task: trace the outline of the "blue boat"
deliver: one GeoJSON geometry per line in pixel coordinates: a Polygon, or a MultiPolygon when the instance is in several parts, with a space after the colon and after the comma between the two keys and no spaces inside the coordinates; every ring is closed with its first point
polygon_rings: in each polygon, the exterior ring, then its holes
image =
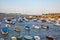
{"type": "Polygon", "coordinates": [[[8,28],[6,27],[2,27],[1,29],[1,33],[4,34],[8,34],[8,28]]]}
{"type": "Polygon", "coordinates": [[[30,26],[29,25],[25,25],[25,30],[30,31],[30,26]]]}

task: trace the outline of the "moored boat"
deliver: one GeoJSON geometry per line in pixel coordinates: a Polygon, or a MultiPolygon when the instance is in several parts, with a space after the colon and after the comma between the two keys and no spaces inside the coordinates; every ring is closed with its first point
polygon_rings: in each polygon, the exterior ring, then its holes
{"type": "Polygon", "coordinates": [[[46,36],[47,39],[50,40],[54,40],[52,35],[50,35],[46,36]]]}
{"type": "Polygon", "coordinates": [[[1,33],[4,35],[8,34],[8,28],[6,27],[2,27],[1,29],[1,33]]]}
{"type": "Polygon", "coordinates": [[[25,35],[24,38],[26,40],[32,40],[33,37],[31,36],[25,35]]]}
{"type": "Polygon", "coordinates": [[[28,31],[30,31],[30,26],[29,25],[25,25],[25,28],[24,29],[28,31]]]}
{"type": "Polygon", "coordinates": [[[33,25],[31,26],[36,29],[40,29],[42,27],[33,25]]]}
{"type": "Polygon", "coordinates": [[[15,37],[11,37],[11,40],[17,40],[17,38],[15,37]]]}
{"type": "Polygon", "coordinates": [[[14,30],[17,32],[20,32],[20,28],[17,26],[16,25],[14,30]]]}
{"type": "Polygon", "coordinates": [[[34,36],[34,40],[40,40],[40,37],[38,36],[34,36]]]}

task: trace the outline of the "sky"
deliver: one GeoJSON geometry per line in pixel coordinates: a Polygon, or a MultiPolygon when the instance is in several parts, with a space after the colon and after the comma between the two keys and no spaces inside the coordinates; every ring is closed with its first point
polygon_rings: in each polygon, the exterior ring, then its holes
{"type": "Polygon", "coordinates": [[[28,14],[32,14],[33,15],[34,14],[39,15],[43,13],[60,13],[60,0],[0,0],[0,12],[3,13],[17,13],[28,14]]]}

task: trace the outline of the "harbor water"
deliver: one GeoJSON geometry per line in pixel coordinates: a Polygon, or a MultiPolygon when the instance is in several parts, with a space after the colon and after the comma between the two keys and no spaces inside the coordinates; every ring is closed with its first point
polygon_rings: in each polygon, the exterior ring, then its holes
{"type": "MultiPolygon", "coordinates": [[[[8,35],[2,35],[0,31],[0,38],[4,38],[4,40],[11,40],[9,39],[13,36],[17,37],[20,36],[24,37],[25,35],[29,35],[33,37],[34,36],[38,36],[42,39],[39,40],[47,40],[46,37],[48,35],[53,35],[54,40],[60,40],[60,26],[55,26],[54,24],[50,24],[47,22],[41,23],[43,22],[38,22],[31,20],[28,22],[20,22],[16,21],[14,25],[10,24],[10,27],[8,27],[8,35]],[[49,26],[49,27],[48,31],[47,29],[44,29],[40,28],[39,30],[32,28],[32,25],[42,26],[41,25],[49,26]],[[18,32],[14,31],[14,27],[17,26],[20,28],[21,32],[18,32]],[[25,25],[29,25],[30,27],[30,31],[28,31],[24,29],[25,25]]],[[[0,30],[3,25],[4,27],[6,23],[5,22],[5,21],[1,21],[1,23],[0,27],[1,25],[0,30]]],[[[24,39],[25,38],[21,39],[24,40],[24,39]]],[[[17,19],[17,18],[16,17],[16,19],[17,19]]],[[[33,39],[32,38],[32,40],[33,40],[33,39]]]]}

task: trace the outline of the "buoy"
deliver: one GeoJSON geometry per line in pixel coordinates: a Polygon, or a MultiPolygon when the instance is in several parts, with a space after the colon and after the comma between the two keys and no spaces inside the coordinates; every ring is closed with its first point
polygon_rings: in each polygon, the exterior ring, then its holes
{"type": "Polygon", "coordinates": [[[11,37],[11,40],[17,40],[16,37],[11,37]]]}
{"type": "Polygon", "coordinates": [[[38,36],[34,36],[34,40],[40,40],[40,37],[38,36]]]}
{"type": "Polygon", "coordinates": [[[26,40],[32,40],[33,37],[31,36],[25,35],[24,38],[26,40]]]}

